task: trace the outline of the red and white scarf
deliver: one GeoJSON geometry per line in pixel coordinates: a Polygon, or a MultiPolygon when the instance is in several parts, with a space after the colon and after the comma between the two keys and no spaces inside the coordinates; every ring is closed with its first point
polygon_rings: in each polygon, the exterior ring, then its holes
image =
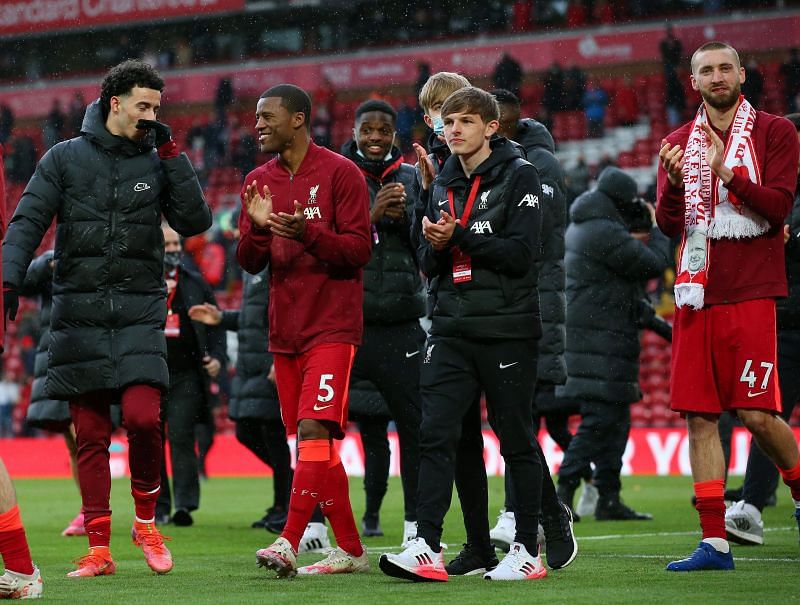
{"type": "MultiPolygon", "coordinates": [[[[704,306],[704,293],[710,265],[710,240],[728,238],[753,238],[761,235],[770,229],[768,222],[743,204],[710,169],[707,160],[708,143],[700,125],[708,120],[704,103],[699,109],[688,138],[683,173],[685,208],[685,225],[678,264],[678,273],[675,284],[676,306],[681,307],[688,306],[698,310],[704,306]]],[[[737,174],[742,174],[757,184],[761,184],[761,172],[751,138],[757,112],[742,96],[731,125],[731,131],[724,152],[724,165],[737,174]]]]}

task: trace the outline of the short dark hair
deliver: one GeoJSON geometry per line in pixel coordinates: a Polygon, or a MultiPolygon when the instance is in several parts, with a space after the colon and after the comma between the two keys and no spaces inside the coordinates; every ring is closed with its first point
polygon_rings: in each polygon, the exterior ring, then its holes
{"type": "Polygon", "coordinates": [[[793,123],[797,131],[800,131],[800,113],[791,113],[784,116],[788,120],[793,123]]]}
{"type": "Polygon", "coordinates": [[[495,89],[489,93],[494,96],[498,103],[502,105],[509,105],[517,109],[520,109],[520,99],[511,91],[504,89],[495,89]]]}
{"type": "Polygon", "coordinates": [[[477,87],[470,86],[458,90],[449,95],[442,105],[441,111],[441,115],[444,120],[448,114],[459,113],[469,113],[479,115],[484,123],[499,119],[500,112],[497,101],[491,94],[477,87]]]}
{"type": "Polygon", "coordinates": [[[146,88],[163,92],[164,88],[164,81],[156,70],[148,63],[138,60],[127,60],[112,68],[102,80],[100,101],[104,116],[107,116],[110,110],[110,101],[112,97],[131,93],[134,87],[146,88]]]}
{"type": "Polygon", "coordinates": [[[694,73],[695,62],[695,58],[699,53],[714,50],[722,50],[726,49],[731,51],[736,59],[737,67],[741,67],[741,62],[738,53],[735,48],[726,43],[718,41],[710,41],[700,46],[692,55],[690,62],[691,71],[694,73]]]}
{"type": "Polygon", "coordinates": [[[291,84],[280,84],[270,88],[261,94],[260,98],[276,97],[281,99],[281,106],[291,113],[303,113],[305,118],[305,128],[310,131],[311,123],[311,114],[312,104],[311,99],[307,92],[298,86],[291,84]]]}
{"type": "Polygon", "coordinates": [[[391,116],[392,122],[396,122],[397,114],[393,107],[388,103],[382,100],[376,99],[372,99],[364,102],[357,107],[355,114],[356,123],[363,114],[371,112],[380,112],[391,116]]]}

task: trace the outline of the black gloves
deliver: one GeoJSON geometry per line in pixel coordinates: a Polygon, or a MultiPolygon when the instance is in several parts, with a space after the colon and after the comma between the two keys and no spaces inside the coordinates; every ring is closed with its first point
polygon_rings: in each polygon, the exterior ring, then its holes
{"type": "Polygon", "coordinates": [[[152,129],[155,134],[155,147],[160,148],[172,140],[171,129],[168,125],[155,120],[146,120],[140,119],[136,125],[136,129],[152,129]]]}
{"type": "Polygon", "coordinates": [[[5,317],[12,321],[16,320],[16,317],[19,305],[19,296],[16,290],[8,284],[3,283],[3,301],[5,317]]]}

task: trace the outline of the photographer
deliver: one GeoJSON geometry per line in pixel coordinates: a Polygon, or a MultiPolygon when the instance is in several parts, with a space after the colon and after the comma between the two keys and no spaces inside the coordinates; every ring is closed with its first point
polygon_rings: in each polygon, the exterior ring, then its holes
{"type": "Polygon", "coordinates": [[[669,241],[654,225],[654,209],[637,197],[637,186],[633,179],[617,168],[609,167],[600,174],[596,189],[582,194],[570,208],[571,222],[566,232],[567,308],[567,340],[566,345],[567,383],[557,389],[557,397],[580,403],[581,423],[567,450],[559,472],[558,491],[562,501],[571,506],[582,472],[591,461],[595,464],[594,484],[600,493],[595,514],[597,520],[645,520],[652,516],[634,511],[620,500],[620,472],[630,427],[630,404],[642,398],[638,382],[640,305],[644,281],[662,274],[669,262],[669,241]]]}

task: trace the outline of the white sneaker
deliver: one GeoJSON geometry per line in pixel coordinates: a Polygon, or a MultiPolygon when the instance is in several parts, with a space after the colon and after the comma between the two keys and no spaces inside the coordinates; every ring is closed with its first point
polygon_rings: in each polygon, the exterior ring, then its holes
{"type": "Polygon", "coordinates": [[[599,497],[599,491],[593,484],[585,482],[575,511],[579,517],[589,517],[594,515],[597,505],[599,497]]]}
{"type": "Polygon", "coordinates": [[[0,599],[34,599],[41,598],[43,593],[43,584],[39,568],[34,565],[33,574],[27,575],[8,570],[0,577],[0,599]]]}
{"type": "Polygon", "coordinates": [[[532,580],[544,578],[547,574],[547,570],[542,564],[541,559],[538,553],[535,557],[529,554],[524,545],[515,542],[511,544],[510,550],[497,567],[482,576],[487,580],[501,580],[505,581],[518,580],[532,580]]]}
{"type": "Polygon", "coordinates": [[[514,541],[516,533],[516,524],[514,512],[508,512],[503,509],[497,519],[497,522],[494,528],[490,530],[490,541],[499,549],[507,553],[511,545],[514,541]]]}
{"type": "Polygon", "coordinates": [[[381,555],[379,562],[380,569],[387,575],[418,582],[431,581],[446,582],[449,577],[444,565],[443,550],[438,553],[433,552],[423,538],[414,538],[401,553],[397,554],[388,553],[381,555]]]}
{"type": "Polygon", "coordinates": [[[320,553],[325,554],[332,548],[331,543],[329,538],[327,525],[323,523],[312,522],[307,525],[304,531],[303,535],[299,544],[298,554],[309,553],[320,553]]]}
{"type": "Polygon", "coordinates": [[[403,536],[403,540],[401,544],[401,548],[404,549],[408,548],[410,542],[416,538],[417,532],[417,521],[404,521],[403,536]]]}
{"type": "Polygon", "coordinates": [[[360,556],[356,557],[338,547],[330,550],[327,557],[317,563],[299,568],[296,572],[300,575],[313,575],[368,572],[370,567],[367,553],[365,549],[360,556]]]}
{"type": "Polygon", "coordinates": [[[725,517],[725,523],[728,540],[741,544],[750,545],[761,545],[764,543],[763,528],[763,523],[760,511],[754,506],[742,500],[734,503],[731,507],[726,510],[725,517]]]}
{"type": "Polygon", "coordinates": [[[297,571],[297,567],[296,554],[288,540],[282,537],[278,537],[272,545],[264,549],[261,549],[256,552],[256,559],[258,567],[264,567],[275,570],[279,578],[290,578],[296,575],[297,571]]]}

